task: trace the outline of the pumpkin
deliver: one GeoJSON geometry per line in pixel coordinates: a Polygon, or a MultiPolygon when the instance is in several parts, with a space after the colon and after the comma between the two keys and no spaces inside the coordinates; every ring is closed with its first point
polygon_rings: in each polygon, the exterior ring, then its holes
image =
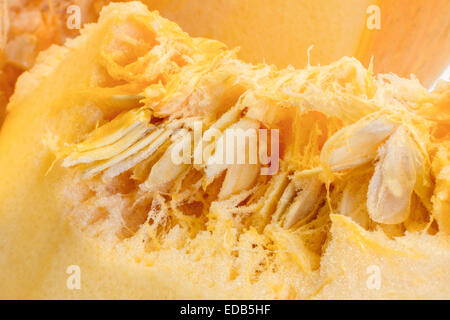
{"type": "Polygon", "coordinates": [[[8,114],[0,135],[0,298],[138,298],[252,298],[284,299],[327,298],[449,298],[450,276],[445,271],[450,261],[449,239],[450,175],[449,86],[443,82],[431,93],[415,79],[403,79],[390,73],[376,76],[356,59],[345,57],[328,65],[296,69],[244,62],[220,41],[192,37],[139,2],[110,4],[102,10],[98,23],[86,25],[80,36],[40,53],[34,67],[20,76],[8,106],[8,114]],[[244,155],[242,163],[207,161],[220,154],[220,144],[228,129],[248,133],[243,144],[234,144],[221,156],[244,155]],[[258,158],[250,163],[253,131],[258,158]],[[193,152],[178,162],[173,159],[186,149],[193,152]],[[193,163],[196,150],[205,158],[193,163]],[[198,144],[190,139],[199,132],[198,144]]]}
{"type": "MultiPolygon", "coordinates": [[[[223,1],[183,0],[179,1],[165,0],[143,0],[151,10],[159,10],[163,16],[177,23],[192,36],[206,37],[219,40],[231,47],[241,47],[241,59],[255,63],[264,62],[284,67],[290,64],[300,69],[308,65],[328,64],[344,56],[354,56],[366,66],[374,59],[374,72],[379,73],[393,72],[406,78],[414,73],[425,86],[430,86],[449,62],[447,53],[450,49],[448,16],[450,12],[450,4],[444,0],[397,1],[381,0],[348,1],[330,0],[311,1],[305,0],[253,0],[245,1],[233,0],[223,1]]],[[[78,35],[78,30],[66,28],[66,23],[74,13],[65,11],[69,5],[79,5],[81,14],[80,22],[84,24],[95,20],[102,6],[110,2],[109,0],[90,0],[86,1],[27,1],[3,1],[0,16],[0,33],[4,40],[0,40],[0,52],[6,48],[8,54],[0,65],[3,80],[0,84],[0,106],[5,106],[18,75],[32,66],[39,51],[45,49],[53,43],[62,44],[67,37],[78,35]]]]}
{"type": "Polygon", "coordinates": [[[374,71],[378,73],[392,72],[405,77],[414,74],[427,86],[433,82],[450,62],[448,56],[450,45],[448,34],[450,30],[450,24],[447,18],[450,13],[450,4],[444,0],[395,1],[383,0],[351,1],[326,0],[312,1],[282,0],[219,1],[185,0],[180,1],[160,0],[145,0],[149,8],[159,10],[162,15],[178,23],[185,31],[194,36],[205,36],[222,41],[231,47],[240,46],[243,60],[258,63],[265,62],[275,64],[281,68],[291,64],[300,69],[308,64],[308,49],[313,45],[309,52],[309,62],[313,65],[330,63],[344,56],[354,56],[367,66],[373,57],[374,71]]]}

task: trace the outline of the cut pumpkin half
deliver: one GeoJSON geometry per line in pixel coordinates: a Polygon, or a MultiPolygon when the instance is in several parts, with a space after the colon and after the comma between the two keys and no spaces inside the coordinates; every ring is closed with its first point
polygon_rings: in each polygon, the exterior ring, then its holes
{"type": "Polygon", "coordinates": [[[219,41],[191,37],[172,22],[138,2],[111,4],[103,8],[98,23],[87,25],[78,37],[41,53],[34,67],[19,78],[0,137],[0,298],[234,298],[259,299],[352,298],[450,298],[450,275],[445,271],[450,262],[449,169],[450,162],[449,87],[443,83],[430,93],[416,80],[375,73],[353,58],[345,57],[328,65],[280,69],[272,65],[246,63],[219,41]],[[371,265],[382,271],[382,281],[377,291],[367,282],[371,265]],[[79,289],[74,290],[68,278],[74,265],[80,269],[79,289]]]}

